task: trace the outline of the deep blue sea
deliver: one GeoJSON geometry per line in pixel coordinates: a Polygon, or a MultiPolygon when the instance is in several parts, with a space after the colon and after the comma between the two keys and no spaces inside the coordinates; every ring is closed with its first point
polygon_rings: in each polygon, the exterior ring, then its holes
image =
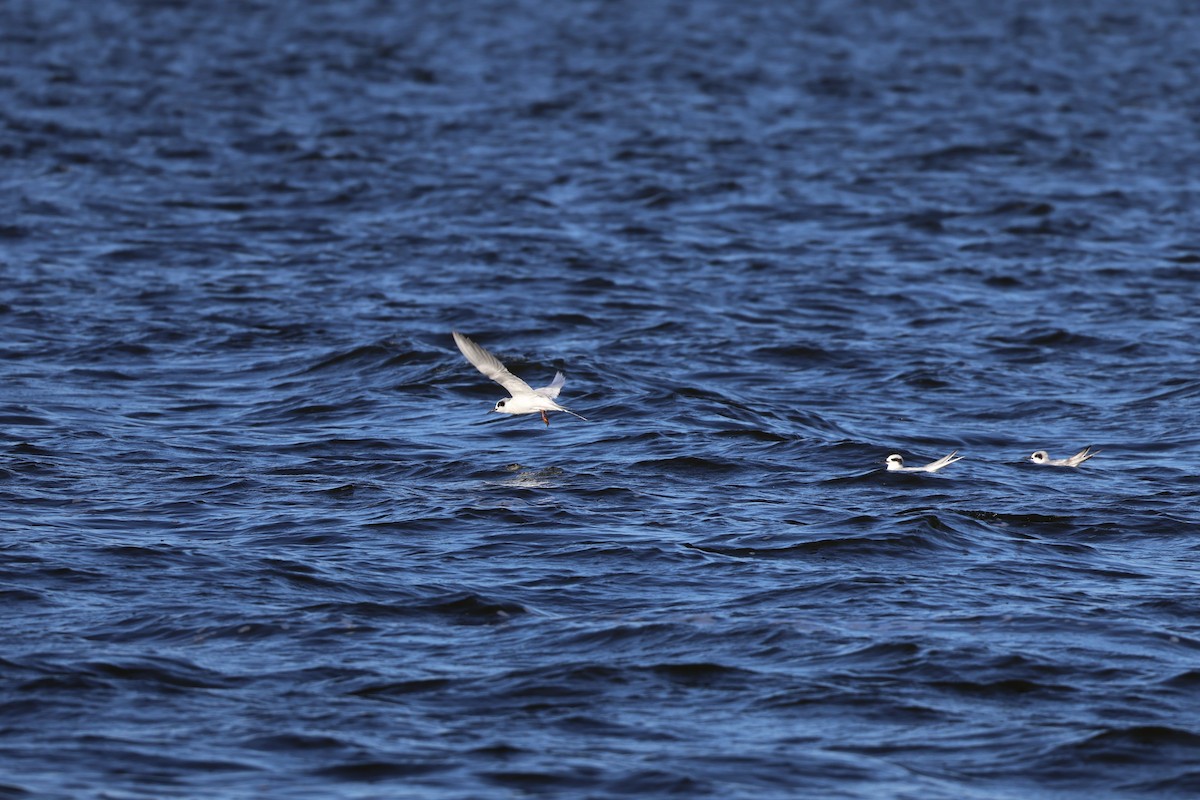
{"type": "Polygon", "coordinates": [[[1039,2],[972,0],[507,0],[6,0],[0,6],[0,792],[4,800],[212,798],[721,798],[1005,800],[1197,797],[1200,788],[1200,8],[1190,0],[1039,2]],[[450,331],[467,333],[535,387],[565,373],[561,402],[589,419],[489,414],[504,393],[458,353],[450,331]],[[965,458],[935,474],[886,473],[889,453],[919,465],[955,450],[965,458]],[[1064,458],[1088,445],[1103,452],[1077,469],[1032,465],[1034,449],[1064,458]]]}

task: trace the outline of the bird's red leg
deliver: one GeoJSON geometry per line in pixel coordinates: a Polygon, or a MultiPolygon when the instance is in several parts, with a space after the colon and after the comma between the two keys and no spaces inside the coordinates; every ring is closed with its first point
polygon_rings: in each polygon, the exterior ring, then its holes
{"type": "Polygon", "coordinates": [[[547,427],[549,426],[549,420],[544,409],[541,413],[541,418],[547,427]]]}

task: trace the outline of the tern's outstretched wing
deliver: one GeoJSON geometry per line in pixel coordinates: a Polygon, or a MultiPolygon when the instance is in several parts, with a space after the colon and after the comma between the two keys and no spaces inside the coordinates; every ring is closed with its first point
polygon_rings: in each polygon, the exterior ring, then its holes
{"type": "Polygon", "coordinates": [[[559,394],[562,387],[565,383],[565,378],[561,372],[557,372],[551,383],[548,386],[532,390],[537,394],[550,399],[556,398],[559,394]]]}
{"type": "Polygon", "coordinates": [[[526,382],[515,376],[493,355],[464,335],[454,331],[452,334],[456,344],[467,360],[486,376],[501,385],[514,397],[520,394],[534,394],[533,390],[526,382]]]}

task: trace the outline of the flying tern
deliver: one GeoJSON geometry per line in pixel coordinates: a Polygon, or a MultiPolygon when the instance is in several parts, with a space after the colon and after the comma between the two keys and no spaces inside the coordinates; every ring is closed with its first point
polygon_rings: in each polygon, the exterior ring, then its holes
{"type": "Polygon", "coordinates": [[[886,460],[886,471],[905,472],[935,472],[950,464],[962,459],[962,457],[956,455],[958,451],[954,451],[949,454],[933,462],[922,466],[912,467],[905,467],[902,458],[899,454],[889,455],[886,460]]]}
{"type": "Polygon", "coordinates": [[[1040,450],[1035,452],[1030,456],[1030,460],[1035,464],[1061,467],[1076,467],[1096,455],[1099,451],[1093,451],[1090,446],[1074,455],[1064,459],[1051,459],[1046,450],[1040,450]]]}
{"type": "Polygon", "coordinates": [[[547,411],[561,411],[582,419],[587,419],[554,401],[565,382],[565,377],[559,371],[548,386],[534,390],[524,381],[514,375],[495,356],[463,334],[453,330],[454,341],[467,360],[486,376],[500,385],[509,392],[510,398],[499,400],[493,408],[494,412],[516,415],[540,413],[542,421],[549,426],[547,411]]]}

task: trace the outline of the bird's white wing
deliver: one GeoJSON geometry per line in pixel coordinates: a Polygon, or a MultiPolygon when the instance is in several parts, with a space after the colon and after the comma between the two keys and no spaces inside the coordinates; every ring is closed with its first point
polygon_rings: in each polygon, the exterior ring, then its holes
{"type": "Polygon", "coordinates": [[[1093,451],[1090,446],[1088,447],[1065,460],[1065,463],[1070,466],[1077,466],[1096,455],[1099,451],[1093,451]]]}
{"type": "Polygon", "coordinates": [[[954,451],[949,454],[925,466],[924,469],[929,472],[934,472],[944,467],[961,459],[961,456],[955,457],[958,451],[954,451]]]}
{"type": "Polygon", "coordinates": [[[565,383],[565,377],[561,372],[557,372],[551,383],[548,386],[532,390],[537,394],[550,399],[556,398],[559,394],[562,387],[565,383]]]}
{"type": "Polygon", "coordinates": [[[514,397],[520,394],[533,394],[531,387],[524,381],[512,374],[498,359],[485,349],[455,330],[452,334],[456,344],[467,360],[486,376],[501,385],[514,397]]]}

